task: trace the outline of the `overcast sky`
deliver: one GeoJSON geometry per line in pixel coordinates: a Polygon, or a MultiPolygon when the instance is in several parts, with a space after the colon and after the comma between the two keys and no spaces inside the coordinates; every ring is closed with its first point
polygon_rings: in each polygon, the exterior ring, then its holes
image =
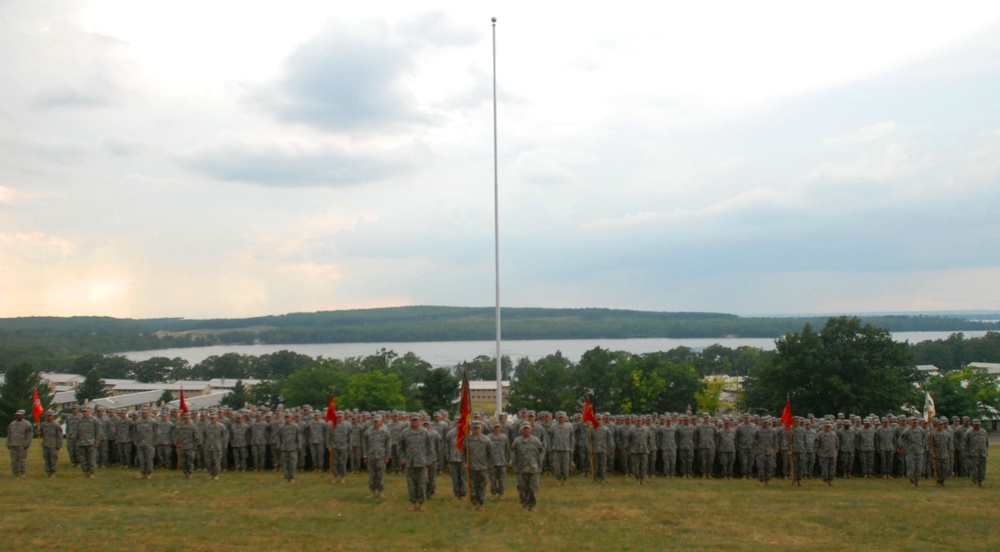
{"type": "Polygon", "coordinates": [[[0,1],[0,316],[237,317],[304,311],[408,305],[490,306],[494,301],[491,16],[497,15],[501,282],[502,306],[597,307],[748,314],[1000,309],[1000,2],[492,2],[0,1]]]}

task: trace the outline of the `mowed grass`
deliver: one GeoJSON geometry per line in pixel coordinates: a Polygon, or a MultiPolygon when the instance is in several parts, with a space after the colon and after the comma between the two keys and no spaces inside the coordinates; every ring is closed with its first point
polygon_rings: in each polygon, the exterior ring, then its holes
{"type": "MultiPolygon", "coordinates": [[[[484,512],[471,512],[467,503],[451,498],[451,480],[446,475],[438,476],[438,494],[421,513],[409,510],[404,476],[388,475],[385,500],[368,500],[367,475],[350,475],[344,485],[332,485],[330,475],[300,474],[296,485],[285,484],[279,473],[223,473],[219,481],[209,481],[203,471],[187,481],[177,472],[156,471],[152,480],[136,480],[136,470],[101,469],[95,479],[85,479],[78,469],[71,469],[63,449],[59,476],[49,480],[43,473],[40,449],[35,442],[29,452],[28,476],[23,480],[10,477],[9,454],[0,454],[0,506],[3,518],[0,540],[1,550],[308,550],[510,550],[537,551],[717,549],[796,550],[996,550],[1000,541],[1000,495],[996,484],[988,478],[984,488],[972,488],[966,479],[951,479],[944,490],[928,484],[917,490],[901,480],[838,480],[831,489],[812,479],[795,489],[783,480],[763,488],[755,481],[653,479],[644,487],[619,476],[600,486],[577,475],[564,487],[557,487],[552,478],[543,477],[537,512],[528,514],[519,507],[513,476],[508,477],[508,496],[503,502],[489,502],[484,512]]],[[[994,447],[987,476],[1000,474],[1000,447],[994,447]]]]}

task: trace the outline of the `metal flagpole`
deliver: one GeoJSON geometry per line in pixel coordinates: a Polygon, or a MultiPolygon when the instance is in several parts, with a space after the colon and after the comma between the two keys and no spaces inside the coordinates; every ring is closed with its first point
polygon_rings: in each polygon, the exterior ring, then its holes
{"type": "Polygon", "coordinates": [[[501,323],[500,300],[499,237],[498,177],[497,134],[496,70],[496,17],[492,17],[492,42],[493,64],[493,102],[494,180],[495,234],[495,286],[496,302],[495,315],[496,337],[496,377],[497,381],[496,404],[496,413],[498,417],[502,410],[503,393],[502,386],[501,353],[501,323]]]}

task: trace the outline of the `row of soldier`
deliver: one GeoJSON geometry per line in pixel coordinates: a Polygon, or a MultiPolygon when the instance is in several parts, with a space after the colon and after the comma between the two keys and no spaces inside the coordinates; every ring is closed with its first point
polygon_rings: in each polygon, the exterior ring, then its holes
{"type": "MultiPolygon", "coordinates": [[[[980,486],[984,477],[988,444],[978,420],[936,420],[932,429],[921,419],[892,416],[797,418],[788,431],[770,419],[745,416],[740,420],[682,415],[600,416],[595,429],[577,414],[571,422],[563,411],[555,415],[522,410],[515,425],[502,414],[485,433],[505,436],[508,447],[519,436],[520,422],[528,422],[530,433],[543,444],[542,470],[553,474],[561,485],[572,472],[591,473],[600,482],[610,473],[633,476],[640,484],[655,474],[666,477],[756,477],[765,484],[773,477],[791,478],[796,482],[819,474],[828,484],[836,477],[906,477],[916,486],[920,478],[933,477],[941,486],[951,474],[967,476],[980,486]]],[[[374,414],[343,412],[341,424],[328,424],[325,413],[307,408],[271,412],[254,409],[212,411],[185,418],[178,412],[161,411],[158,420],[148,411],[135,413],[75,410],[65,419],[69,459],[91,477],[98,466],[139,466],[140,477],[151,478],[154,464],[165,469],[181,467],[188,478],[194,469],[206,469],[214,480],[222,470],[284,470],[286,479],[293,482],[296,469],[332,470],[336,481],[343,482],[346,472],[367,469],[367,433],[378,417],[388,436],[384,465],[391,472],[402,472],[405,466],[400,438],[407,425],[405,413],[374,414]]],[[[465,461],[455,445],[457,437],[445,411],[432,416],[418,415],[419,426],[434,433],[427,489],[433,495],[435,473],[446,468],[452,476],[454,496],[465,497],[465,461]]],[[[502,497],[502,478],[492,477],[491,493],[502,497]]],[[[497,463],[506,466],[510,458],[497,454],[497,463]]],[[[23,473],[12,452],[12,466],[23,473]]],[[[479,412],[476,421],[486,421],[479,412]]]]}

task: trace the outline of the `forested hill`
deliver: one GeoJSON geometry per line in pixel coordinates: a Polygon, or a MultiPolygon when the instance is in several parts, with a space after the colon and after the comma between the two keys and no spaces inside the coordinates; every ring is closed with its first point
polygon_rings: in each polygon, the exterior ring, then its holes
{"type": "MultiPolygon", "coordinates": [[[[259,343],[282,344],[339,342],[491,340],[495,337],[494,308],[415,306],[289,314],[238,319],[119,319],[107,317],[33,317],[0,319],[0,346],[7,350],[43,348],[64,354],[95,353],[239,343],[259,343]]],[[[827,317],[742,317],[724,313],[656,312],[604,309],[503,308],[503,339],[645,338],[654,337],[682,338],[735,336],[771,338],[802,329],[805,322],[822,328],[827,317]]],[[[971,320],[957,316],[864,316],[861,321],[894,331],[949,331],[1000,330],[1000,323],[971,320]]]]}

